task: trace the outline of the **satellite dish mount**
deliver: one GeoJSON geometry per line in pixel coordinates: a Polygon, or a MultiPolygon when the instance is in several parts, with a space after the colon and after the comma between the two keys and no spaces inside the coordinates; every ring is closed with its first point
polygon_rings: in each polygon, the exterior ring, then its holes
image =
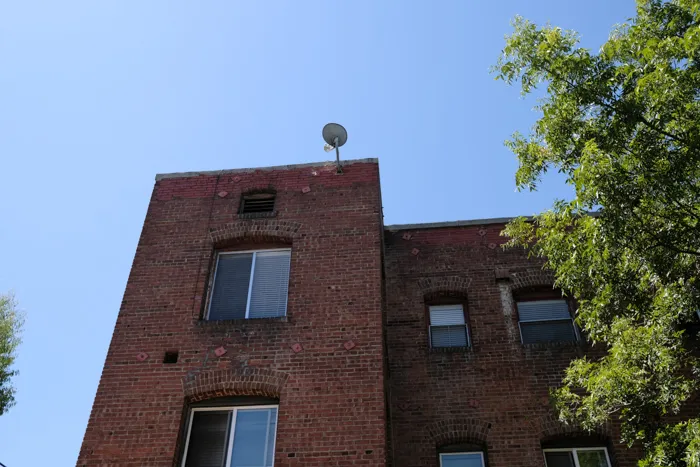
{"type": "Polygon", "coordinates": [[[345,144],[347,140],[347,132],[343,126],[335,123],[328,123],[323,127],[322,134],[323,138],[326,143],[324,149],[328,152],[335,149],[336,155],[337,174],[342,173],[342,168],[340,163],[339,148],[345,144]]]}

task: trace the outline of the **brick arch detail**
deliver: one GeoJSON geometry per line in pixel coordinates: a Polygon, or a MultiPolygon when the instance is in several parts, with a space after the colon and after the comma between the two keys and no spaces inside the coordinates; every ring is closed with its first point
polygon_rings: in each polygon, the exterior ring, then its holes
{"type": "Polygon", "coordinates": [[[251,242],[255,243],[276,242],[281,241],[291,243],[294,238],[298,237],[302,224],[290,221],[266,220],[244,220],[240,221],[232,222],[210,230],[209,235],[211,241],[215,246],[239,242],[251,242]]]}
{"type": "Polygon", "coordinates": [[[610,439],[612,438],[612,424],[608,422],[597,430],[589,432],[585,430],[577,424],[566,424],[557,419],[553,414],[549,413],[540,417],[536,421],[536,426],[532,427],[540,433],[540,440],[545,440],[549,438],[582,435],[589,435],[598,436],[610,439]]]}
{"type": "Polygon", "coordinates": [[[195,402],[211,398],[231,396],[262,396],[279,398],[283,388],[289,376],[285,373],[263,368],[246,367],[241,369],[221,369],[205,371],[188,375],[182,381],[185,398],[190,402],[195,402]]]}
{"type": "Polygon", "coordinates": [[[429,277],[419,278],[418,285],[420,291],[423,296],[444,292],[451,292],[460,293],[465,295],[468,293],[471,282],[471,278],[460,276],[443,276],[439,277],[429,277]]]}
{"type": "Polygon", "coordinates": [[[511,287],[513,291],[529,287],[552,287],[555,279],[552,271],[541,269],[537,269],[535,270],[531,270],[519,272],[513,272],[510,274],[511,282],[511,287]]]}
{"type": "Polygon", "coordinates": [[[433,440],[437,446],[467,442],[486,443],[487,437],[491,427],[491,423],[476,419],[468,418],[453,418],[434,422],[427,426],[426,430],[429,438],[433,440]]]}

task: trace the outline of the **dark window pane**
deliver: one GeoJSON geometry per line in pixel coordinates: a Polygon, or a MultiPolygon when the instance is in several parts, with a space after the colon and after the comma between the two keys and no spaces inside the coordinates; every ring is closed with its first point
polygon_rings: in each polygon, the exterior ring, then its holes
{"type": "Polygon", "coordinates": [[[431,326],[431,346],[434,348],[449,347],[467,347],[467,341],[466,326],[462,325],[457,326],[431,326]]]}
{"type": "Polygon", "coordinates": [[[569,319],[561,321],[549,321],[526,323],[522,322],[520,323],[522,338],[524,344],[551,342],[555,342],[576,341],[576,336],[572,320],[569,319]]]}
{"type": "Polygon", "coordinates": [[[603,449],[597,450],[577,450],[578,459],[580,467],[608,467],[607,460],[603,449]]]}
{"type": "Polygon", "coordinates": [[[231,467],[271,467],[274,459],[274,454],[273,450],[277,415],[277,409],[239,409],[236,417],[231,467]]]}
{"type": "Polygon", "coordinates": [[[549,467],[574,467],[573,453],[569,451],[567,452],[545,452],[546,466],[549,467]]]}
{"type": "Polygon", "coordinates": [[[220,320],[245,318],[253,253],[244,254],[220,254],[215,273],[215,280],[209,313],[209,320],[220,320]]]}
{"type": "Polygon", "coordinates": [[[192,414],[193,419],[188,443],[186,463],[186,467],[224,467],[227,447],[228,431],[229,423],[231,412],[227,411],[197,411],[192,414]]]}

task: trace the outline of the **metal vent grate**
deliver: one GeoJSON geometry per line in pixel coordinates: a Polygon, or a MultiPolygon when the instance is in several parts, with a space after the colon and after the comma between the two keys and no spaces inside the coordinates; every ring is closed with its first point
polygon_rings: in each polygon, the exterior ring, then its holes
{"type": "Polygon", "coordinates": [[[275,199],[275,194],[264,193],[266,194],[245,195],[242,199],[240,214],[257,213],[265,213],[274,211],[275,199]]]}

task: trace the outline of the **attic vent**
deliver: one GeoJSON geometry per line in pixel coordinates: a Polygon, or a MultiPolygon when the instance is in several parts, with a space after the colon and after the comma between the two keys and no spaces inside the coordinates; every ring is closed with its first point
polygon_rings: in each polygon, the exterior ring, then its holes
{"type": "Polygon", "coordinates": [[[262,213],[274,212],[275,197],[275,193],[260,193],[256,194],[244,195],[242,198],[240,212],[241,214],[262,213]]]}

